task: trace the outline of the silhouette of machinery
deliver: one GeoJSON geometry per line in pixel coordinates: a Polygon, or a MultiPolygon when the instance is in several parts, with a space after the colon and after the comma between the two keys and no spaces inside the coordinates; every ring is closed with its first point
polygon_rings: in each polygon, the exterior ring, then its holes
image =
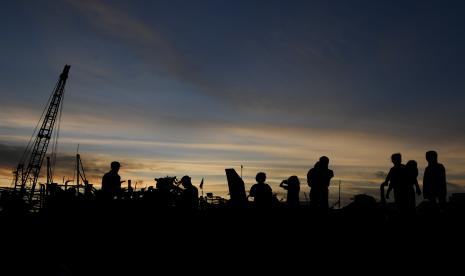
{"type": "Polygon", "coordinates": [[[168,176],[160,178],[155,178],[156,184],[155,189],[152,187],[150,187],[146,194],[147,199],[152,200],[161,207],[172,207],[176,205],[179,198],[183,191],[184,190],[178,186],[181,184],[178,180],[176,176],[173,177],[168,176]]]}
{"type": "Polygon", "coordinates": [[[52,94],[28,144],[15,172],[14,181],[14,188],[13,193],[17,195],[32,207],[38,202],[37,198],[36,187],[41,168],[48,149],[49,144],[52,139],[54,139],[51,165],[48,170],[48,181],[52,176],[52,171],[51,167],[54,164],[56,156],[56,147],[59,134],[59,127],[61,118],[62,102],[65,90],[65,86],[70,68],[70,65],[65,65],[63,70],[60,75],[52,94]],[[54,128],[58,120],[58,130],[54,132],[54,128]],[[40,129],[36,132],[40,122],[40,129]]]}
{"type": "Polygon", "coordinates": [[[225,170],[227,178],[230,196],[230,202],[232,206],[239,207],[245,207],[247,204],[247,199],[244,182],[234,169],[230,168],[225,170]]]}

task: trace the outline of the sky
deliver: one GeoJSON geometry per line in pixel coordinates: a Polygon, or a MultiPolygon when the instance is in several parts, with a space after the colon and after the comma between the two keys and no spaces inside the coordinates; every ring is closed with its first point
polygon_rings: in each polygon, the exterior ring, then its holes
{"type": "Polygon", "coordinates": [[[191,175],[196,186],[205,177],[204,191],[228,197],[224,168],[234,168],[239,172],[242,164],[247,189],[254,183],[255,173],[262,171],[267,172],[268,182],[280,198],[285,192],[278,187],[280,181],[296,174],[302,182],[301,199],[307,195],[306,174],[320,156],[327,155],[335,175],[330,190],[330,203],[336,200],[339,182],[344,201],[361,192],[377,197],[380,184],[391,166],[390,154],[401,151],[405,160],[418,160],[421,181],[426,162],[424,156],[427,150],[438,150],[440,161],[446,166],[450,193],[463,191],[465,187],[465,52],[465,3],[461,1],[255,1],[251,0],[143,1],[64,0],[60,1],[15,1],[5,0],[0,11],[0,96],[0,186],[10,186],[12,176],[11,169],[16,166],[64,65],[71,64],[63,106],[55,181],[73,178],[73,160],[78,145],[88,177],[97,185],[113,160],[121,161],[121,177],[138,183],[139,187],[154,185],[154,177],[191,175]]]}

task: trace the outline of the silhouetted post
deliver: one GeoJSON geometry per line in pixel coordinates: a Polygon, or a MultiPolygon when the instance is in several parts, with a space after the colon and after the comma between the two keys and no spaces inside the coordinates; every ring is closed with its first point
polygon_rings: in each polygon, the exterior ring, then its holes
{"type": "Polygon", "coordinates": [[[90,184],[89,185],[88,180],[84,180],[84,194],[86,197],[90,197],[92,192],[92,184],[90,184]]]}
{"type": "MultiPolygon", "coordinates": [[[[80,182],[79,184],[80,176],[80,168],[79,164],[80,156],[79,154],[76,154],[76,175],[77,179],[76,183],[77,187],[77,193],[79,196],[79,186],[80,182]]],[[[79,149],[79,144],[78,147],[79,149]]]]}
{"type": "Polygon", "coordinates": [[[339,180],[339,184],[338,199],[338,208],[341,209],[341,180],[339,180]]]}
{"type": "Polygon", "coordinates": [[[204,194],[203,187],[204,182],[204,178],[203,177],[199,186],[201,190],[201,195],[203,199],[204,194]]]}
{"type": "Polygon", "coordinates": [[[50,158],[51,157],[47,156],[47,179],[46,183],[49,184],[53,183],[52,182],[51,177],[51,169],[50,158]]]}

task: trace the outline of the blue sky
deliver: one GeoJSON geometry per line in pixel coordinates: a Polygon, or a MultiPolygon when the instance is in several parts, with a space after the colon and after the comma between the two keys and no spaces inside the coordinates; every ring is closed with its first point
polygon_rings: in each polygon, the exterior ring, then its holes
{"type": "MultiPolygon", "coordinates": [[[[4,1],[0,13],[0,32],[2,36],[0,63],[2,109],[0,113],[0,143],[7,153],[18,151],[30,134],[64,64],[72,65],[65,99],[60,148],[63,158],[73,153],[79,143],[84,158],[88,158],[91,167],[98,167],[94,175],[96,182],[108,163],[115,159],[127,164],[122,178],[138,178],[149,185],[155,176],[192,174],[196,180],[206,177],[217,192],[225,189],[224,168],[244,165],[247,179],[251,184],[256,171],[266,171],[273,185],[292,174],[298,175],[304,183],[305,173],[322,154],[330,156],[337,179],[347,183],[348,194],[359,192],[372,184],[374,192],[381,180],[379,172],[390,168],[389,156],[394,152],[403,152],[406,160],[415,158],[424,169],[424,152],[436,148],[449,173],[451,182],[458,186],[465,185],[464,107],[465,69],[465,5],[460,1],[292,1],[68,1],[4,1]]],[[[12,158],[1,163],[3,184],[9,170],[17,161],[12,158]]],[[[61,174],[69,174],[63,164],[61,174]]]]}

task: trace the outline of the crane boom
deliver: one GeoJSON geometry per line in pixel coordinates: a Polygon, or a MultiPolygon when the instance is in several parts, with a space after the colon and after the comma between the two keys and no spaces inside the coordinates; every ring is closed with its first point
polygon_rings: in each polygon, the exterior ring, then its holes
{"type": "Polygon", "coordinates": [[[21,176],[15,183],[15,192],[20,186],[20,195],[22,198],[26,196],[29,203],[32,204],[34,194],[41,167],[45,157],[49,143],[52,137],[52,134],[57,117],[60,110],[60,105],[62,101],[65,86],[70,68],[70,65],[65,65],[63,70],[55,87],[46,113],[43,119],[40,130],[35,138],[29,160],[26,167],[24,169],[24,164],[18,164],[18,170],[20,170],[21,176]],[[29,182],[30,184],[30,189],[28,194],[26,189],[29,182]]]}

